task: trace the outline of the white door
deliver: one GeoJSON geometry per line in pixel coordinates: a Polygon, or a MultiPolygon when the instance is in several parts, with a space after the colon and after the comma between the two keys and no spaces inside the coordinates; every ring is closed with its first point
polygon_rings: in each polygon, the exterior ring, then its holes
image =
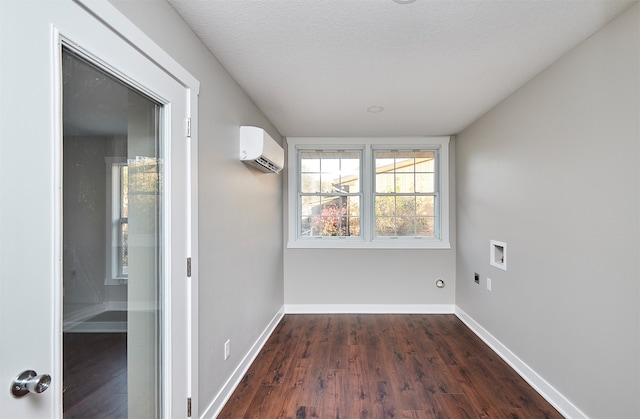
{"type": "MultiPolygon", "coordinates": [[[[123,83],[134,95],[157,104],[157,153],[151,162],[135,141],[131,143],[128,161],[154,168],[161,176],[157,222],[156,248],[149,249],[147,235],[130,233],[129,246],[137,261],[129,265],[128,316],[129,417],[185,417],[194,379],[191,369],[192,340],[191,301],[192,289],[187,277],[187,261],[192,251],[192,182],[190,174],[194,168],[186,126],[195,103],[193,87],[177,81],[171,70],[172,62],[162,68],[151,58],[159,54],[150,41],[130,26],[106,1],[77,3],[71,0],[19,1],[1,0],[0,5],[0,245],[0,417],[17,418],[62,417],[63,383],[62,364],[64,275],[76,275],[79,271],[64,266],[63,238],[73,220],[65,219],[63,184],[63,49],[123,83]],[[42,393],[15,397],[11,383],[25,369],[52,376],[51,386],[42,393]],[[150,289],[138,279],[153,269],[158,288],[150,289]],[[140,348],[150,343],[158,350],[151,360],[140,348]],[[152,328],[158,328],[158,334],[147,335],[152,328]],[[142,326],[152,318],[150,329],[142,326]]],[[[129,123],[129,135],[142,137],[137,123],[129,123]]]]}

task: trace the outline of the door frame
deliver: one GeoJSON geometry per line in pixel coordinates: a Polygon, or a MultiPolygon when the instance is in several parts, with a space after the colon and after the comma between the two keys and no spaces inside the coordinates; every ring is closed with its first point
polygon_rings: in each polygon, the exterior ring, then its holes
{"type": "MultiPolygon", "coordinates": [[[[188,395],[191,401],[189,405],[191,417],[198,416],[198,270],[198,198],[197,175],[198,171],[197,146],[198,121],[197,114],[199,83],[194,77],[106,0],[72,0],[101,22],[115,34],[123,39],[152,63],[174,79],[185,89],[188,121],[184,121],[185,139],[187,143],[187,200],[186,204],[187,224],[190,228],[186,232],[187,256],[191,258],[191,276],[186,279],[187,261],[185,261],[186,298],[188,309],[186,316],[187,362],[190,367],[187,371],[187,389],[183,392],[188,395]]],[[[52,78],[54,107],[53,123],[54,141],[54,172],[55,198],[54,219],[55,261],[62,261],[62,103],[61,47],[66,46],[76,51],[83,51],[81,46],[74,46],[73,40],[60,33],[57,28],[52,28],[52,78]]],[[[53,385],[56,415],[62,412],[62,353],[62,263],[58,262],[54,277],[54,344],[54,378],[59,385],[53,385]]],[[[168,342],[170,299],[170,293],[165,291],[163,305],[166,309],[163,315],[163,347],[168,342]]],[[[166,373],[162,377],[164,389],[172,389],[170,372],[165,359],[162,366],[166,373]]],[[[170,397],[163,397],[162,406],[166,416],[170,417],[175,409],[170,406],[170,397]]],[[[164,287],[169,288],[171,271],[165,269],[164,287]]],[[[184,409],[179,408],[187,418],[188,407],[185,399],[184,409]]],[[[169,150],[169,144],[164,144],[165,150],[169,150]]],[[[172,139],[177,142],[183,139],[172,139]]],[[[162,350],[169,351],[167,346],[162,350]]]]}

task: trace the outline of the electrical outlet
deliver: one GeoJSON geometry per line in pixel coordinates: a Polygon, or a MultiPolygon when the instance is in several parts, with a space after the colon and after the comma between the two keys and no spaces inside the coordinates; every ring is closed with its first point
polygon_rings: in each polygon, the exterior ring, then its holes
{"type": "Polygon", "coordinates": [[[492,282],[491,278],[488,278],[487,276],[487,290],[491,291],[492,289],[492,282]]]}
{"type": "Polygon", "coordinates": [[[474,282],[477,284],[481,283],[480,282],[480,278],[478,273],[474,273],[474,282]]]}
{"type": "Polygon", "coordinates": [[[230,356],[230,340],[227,340],[224,345],[224,359],[227,360],[230,356]]]}

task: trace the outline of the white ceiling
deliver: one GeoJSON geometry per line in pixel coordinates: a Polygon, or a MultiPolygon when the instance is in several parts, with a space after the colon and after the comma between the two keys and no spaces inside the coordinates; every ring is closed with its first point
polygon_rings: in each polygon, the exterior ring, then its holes
{"type": "Polygon", "coordinates": [[[215,0],[168,0],[282,134],[288,136],[446,135],[458,133],[572,48],[599,29],[634,2],[619,0],[425,0],[404,4],[405,0],[215,0]],[[384,107],[383,112],[371,113],[366,110],[373,106],[384,107]]]}

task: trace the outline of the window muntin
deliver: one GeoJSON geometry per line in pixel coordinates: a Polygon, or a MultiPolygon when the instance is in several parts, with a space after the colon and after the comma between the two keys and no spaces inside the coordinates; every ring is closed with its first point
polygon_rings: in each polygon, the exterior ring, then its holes
{"type": "MultiPolygon", "coordinates": [[[[349,138],[321,137],[288,137],[288,242],[287,247],[296,248],[449,249],[449,137],[415,137],[379,138],[353,137],[349,138]],[[315,195],[312,207],[322,208],[322,184],[318,162],[308,161],[309,165],[303,170],[300,153],[332,153],[343,150],[361,152],[358,199],[359,209],[359,236],[331,236],[328,231],[312,235],[310,221],[306,224],[306,230],[302,229],[302,195],[315,195]],[[302,193],[302,173],[308,181],[313,180],[313,187],[316,194],[302,193]],[[412,164],[399,164],[396,159],[408,158],[398,153],[411,153],[414,159],[412,164]],[[374,157],[376,152],[395,152],[394,156],[378,154],[378,171],[374,157]],[[376,232],[376,196],[378,200],[378,228],[376,232]],[[391,172],[379,168],[394,163],[391,172]],[[386,186],[383,174],[388,177],[386,186]]],[[[343,211],[335,215],[327,214],[339,226],[343,211]]],[[[304,216],[315,215],[309,209],[304,216]]],[[[344,180],[329,183],[346,184],[344,180]]],[[[350,213],[354,221],[355,211],[350,213]]],[[[348,199],[355,199],[355,194],[348,199]]],[[[339,228],[334,226],[332,232],[339,228]]]]}
{"type": "Polygon", "coordinates": [[[438,198],[436,177],[437,157],[437,150],[373,150],[373,166],[375,167],[373,200],[374,204],[374,237],[388,237],[437,238],[437,219],[438,198]]]}
{"type": "Polygon", "coordinates": [[[361,168],[362,154],[360,150],[324,150],[320,151],[310,150],[301,150],[298,157],[299,177],[299,183],[298,204],[300,209],[298,225],[299,237],[359,237],[361,233],[360,225],[361,213],[361,168]]]}

